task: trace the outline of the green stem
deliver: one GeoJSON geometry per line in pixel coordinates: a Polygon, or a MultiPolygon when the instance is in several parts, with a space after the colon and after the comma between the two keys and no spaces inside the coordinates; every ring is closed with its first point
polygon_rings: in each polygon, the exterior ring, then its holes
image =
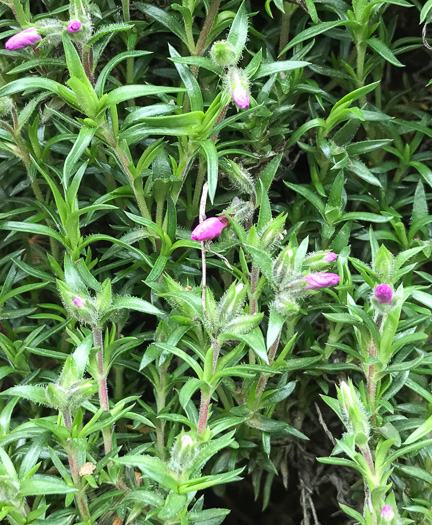
{"type": "MultiPolygon", "coordinates": [[[[364,80],[365,82],[364,73],[365,55],[367,47],[366,43],[362,41],[358,41],[356,44],[357,56],[356,68],[357,80],[357,88],[360,88],[364,86],[364,80]]],[[[361,107],[366,103],[366,98],[364,94],[359,100],[361,107]]]]}
{"type": "Polygon", "coordinates": [[[192,212],[193,216],[198,215],[199,209],[199,204],[203,185],[207,169],[207,165],[205,160],[201,156],[199,163],[198,174],[195,183],[195,187],[192,205],[192,212]]]}
{"type": "MultiPolygon", "coordinates": [[[[102,329],[99,327],[93,327],[93,334],[94,346],[100,348],[96,355],[96,359],[98,367],[99,375],[98,382],[99,380],[99,395],[100,405],[104,411],[109,411],[109,401],[106,374],[104,368],[103,345],[102,329]]],[[[105,454],[108,454],[112,449],[112,440],[111,429],[107,427],[102,429],[104,444],[105,454]]]]}
{"type": "Polygon", "coordinates": [[[207,39],[211,30],[213,23],[218,13],[221,0],[212,0],[209,9],[206,19],[197,42],[194,55],[200,57],[205,49],[207,39]]]}
{"type": "MultiPolygon", "coordinates": [[[[194,56],[201,56],[206,48],[206,43],[211,30],[213,24],[217,16],[219,9],[221,0],[211,0],[211,2],[207,16],[201,31],[193,53],[194,56]]],[[[195,77],[197,77],[199,70],[199,66],[195,65],[191,66],[191,70],[195,77]]]]}
{"type": "MultiPolygon", "coordinates": [[[[87,521],[90,519],[90,515],[84,488],[79,471],[79,467],[77,454],[72,443],[69,443],[66,447],[66,451],[68,455],[68,459],[72,477],[75,486],[77,490],[75,497],[79,513],[82,521],[87,521]]],[[[72,417],[70,409],[66,409],[62,414],[63,420],[66,427],[71,431],[72,425],[72,417]]]]}
{"type": "MultiPolygon", "coordinates": [[[[291,14],[293,13],[288,13],[284,12],[282,15],[280,35],[279,44],[279,53],[281,53],[288,43],[289,39],[290,26],[291,14]]],[[[285,60],[286,54],[285,53],[278,58],[281,60],[285,60]]]]}
{"type": "MultiPolygon", "coordinates": [[[[256,391],[256,396],[258,400],[261,397],[263,393],[268,380],[269,375],[265,373],[262,373],[259,380],[256,391]]],[[[273,362],[280,342],[281,332],[279,332],[278,336],[272,345],[269,350],[268,357],[268,363],[270,366],[273,362]]]]}
{"type": "MultiPolygon", "coordinates": [[[[157,413],[159,414],[166,406],[166,375],[167,371],[164,366],[159,373],[159,386],[157,391],[156,400],[157,413]]],[[[157,444],[157,448],[160,459],[163,461],[165,460],[165,440],[164,436],[165,426],[166,421],[163,419],[159,419],[156,429],[157,444]]]]}

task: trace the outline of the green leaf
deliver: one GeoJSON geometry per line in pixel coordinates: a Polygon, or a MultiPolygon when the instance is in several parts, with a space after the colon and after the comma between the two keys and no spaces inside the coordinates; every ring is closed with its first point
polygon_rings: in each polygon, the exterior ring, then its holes
{"type": "Polygon", "coordinates": [[[45,405],[48,405],[45,393],[45,388],[37,386],[27,385],[19,385],[8,389],[0,393],[0,395],[5,396],[19,396],[32,402],[45,405]]]}
{"type": "Polygon", "coordinates": [[[183,43],[187,45],[187,40],[185,31],[181,24],[177,20],[176,18],[165,10],[159,8],[142,2],[138,2],[136,6],[139,10],[151,17],[165,27],[171,32],[175,34],[183,43]]]}
{"type": "Polygon", "coordinates": [[[52,80],[39,77],[26,77],[15,81],[11,82],[0,88],[0,97],[10,95],[30,89],[39,91],[43,90],[47,90],[58,95],[67,102],[76,106],[77,102],[76,98],[73,92],[65,87],[61,84],[52,80]]]}
{"type": "Polygon", "coordinates": [[[139,50],[133,50],[121,53],[115,56],[107,63],[103,69],[99,74],[95,86],[95,91],[98,97],[101,97],[103,94],[106,81],[111,71],[122,61],[129,58],[135,58],[153,53],[151,51],[139,50]]]}
{"type": "Polygon", "coordinates": [[[67,494],[76,492],[75,487],[69,486],[60,479],[53,476],[36,475],[31,478],[22,480],[20,486],[20,496],[43,496],[51,494],[67,494]]]}
{"type": "Polygon", "coordinates": [[[28,60],[17,66],[8,71],[7,74],[9,75],[21,73],[29,70],[47,66],[51,68],[52,67],[58,67],[62,68],[66,67],[66,63],[63,59],[49,58],[37,58],[39,59],[28,60]]]}
{"type": "Polygon", "coordinates": [[[168,472],[167,465],[158,458],[146,455],[127,455],[119,458],[113,458],[113,461],[125,465],[131,465],[137,467],[148,477],[160,484],[178,493],[178,486],[177,482],[168,472]]]}
{"type": "Polygon", "coordinates": [[[7,230],[38,234],[39,235],[46,235],[55,239],[64,245],[64,240],[62,236],[57,232],[51,228],[44,225],[34,223],[20,222],[10,221],[0,222],[0,230],[7,230]]]}
{"type": "Polygon", "coordinates": [[[184,361],[194,370],[197,375],[200,380],[203,374],[203,371],[201,367],[195,359],[189,355],[184,351],[174,346],[166,343],[156,342],[155,341],[154,346],[171,353],[179,357],[184,361]]]}
{"type": "Polygon", "coordinates": [[[291,136],[287,144],[287,147],[290,147],[297,143],[297,142],[303,134],[309,130],[318,127],[326,128],[326,122],[321,118],[315,118],[306,122],[299,127],[291,136]]]}
{"type": "Polygon", "coordinates": [[[405,67],[396,57],[394,54],[386,44],[377,38],[373,37],[367,41],[368,45],[377,53],[387,61],[393,65],[397,67],[405,67]]]}
{"type": "Polygon", "coordinates": [[[420,23],[421,23],[425,22],[432,8],[432,0],[428,0],[422,8],[420,14],[420,23]]]}
{"type": "Polygon", "coordinates": [[[115,89],[109,93],[107,98],[104,103],[103,107],[100,110],[120,103],[128,100],[147,96],[168,94],[169,93],[177,93],[187,91],[183,88],[178,88],[161,86],[145,85],[127,85],[115,89]]]}
{"type": "Polygon", "coordinates": [[[283,55],[290,49],[296,45],[304,41],[315,37],[327,31],[339,26],[348,24],[346,20],[338,20],[336,21],[322,22],[316,25],[302,31],[293,38],[284,49],[280,52],[279,56],[283,55]]]}
{"type": "Polygon", "coordinates": [[[375,186],[382,187],[380,182],[377,177],[375,177],[372,173],[361,161],[354,159],[350,159],[348,169],[354,173],[360,178],[365,181],[375,186]]]}
{"type": "Polygon", "coordinates": [[[386,216],[378,215],[373,213],[365,212],[351,212],[344,214],[338,222],[349,221],[362,221],[378,223],[383,223],[388,222],[394,217],[390,216],[386,216]]]}
{"type": "Polygon", "coordinates": [[[309,188],[309,186],[290,183],[284,180],[285,185],[294,191],[298,193],[308,200],[317,210],[322,216],[324,219],[325,210],[325,206],[323,202],[320,198],[316,193],[316,192],[309,188]]]}
{"type": "Polygon", "coordinates": [[[65,53],[66,61],[68,67],[69,73],[71,78],[75,77],[81,81],[85,86],[89,90],[93,91],[93,87],[91,86],[90,82],[87,77],[85,71],[78,53],[70,39],[69,33],[66,30],[63,34],[63,44],[65,53]]]}
{"type": "Polygon", "coordinates": [[[116,297],[113,299],[113,303],[110,309],[112,311],[123,309],[127,309],[141,312],[157,316],[164,316],[165,314],[160,310],[147,301],[136,297],[116,297]]]}
{"type": "Polygon", "coordinates": [[[253,77],[254,80],[261,78],[265,76],[269,76],[281,72],[288,71],[301,68],[308,66],[311,62],[301,61],[287,60],[285,61],[276,62],[270,63],[265,63],[261,65],[257,72],[253,77]]]}
{"type": "Polygon", "coordinates": [[[228,35],[226,40],[234,47],[235,51],[236,61],[239,60],[243,52],[246,43],[248,30],[248,15],[246,10],[244,0],[240,7],[237,11],[236,15],[233,21],[228,35]]]}
{"type": "Polygon", "coordinates": [[[213,141],[209,140],[204,140],[201,144],[202,149],[207,159],[207,178],[209,190],[209,197],[211,202],[213,203],[217,187],[218,177],[218,155],[216,147],[213,141]]]}
{"type": "MultiPolygon", "coordinates": [[[[174,63],[175,66],[186,88],[188,97],[189,97],[192,112],[193,111],[203,111],[203,101],[200,87],[196,79],[190,70],[187,66],[180,63],[174,63]]],[[[168,43],[169,52],[171,57],[180,57],[179,53],[168,43]]]]}
{"type": "Polygon", "coordinates": [[[79,161],[81,156],[90,143],[94,136],[97,128],[92,128],[85,126],[83,126],[80,131],[78,136],[65,160],[64,164],[63,173],[63,185],[66,192],[68,187],[70,177],[73,177],[75,164],[79,161]]]}

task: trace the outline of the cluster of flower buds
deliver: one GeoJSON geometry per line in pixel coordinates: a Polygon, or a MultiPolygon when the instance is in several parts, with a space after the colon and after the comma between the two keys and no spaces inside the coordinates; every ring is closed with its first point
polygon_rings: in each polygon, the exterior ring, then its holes
{"type": "Polygon", "coordinates": [[[355,434],[355,442],[360,449],[364,449],[366,447],[369,440],[370,428],[368,417],[366,415],[365,409],[350,379],[348,383],[343,381],[337,389],[337,395],[345,425],[349,433],[355,434]]]}
{"type": "MultiPolygon", "coordinates": [[[[30,27],[19,32],[7,40],[5,44],[5,48],[10,51],[22,49],[28,47],[33,46],[42,40],[42,35],[49,35],[54,36],[54,34],[58,34],[59,30],[62,31],[62,26],[57,20],[51,20],[51,25],[48,21],[44,26],[42,23],[40,27],[30,27]]],[[[80,32],[82,29],[83,25],[81,21],[77,19],[73,19],[68,22],[66,29],[68,33],[73,34],[80,32]]]]}
{"type": "Polygon", "coordinates": [[[248,79],[246,74],[243,69],[236,67],[236,65],[239,59],[239,54],[231,43],[224,40],[213,43],[210,53],[210,56],[215,64],[224,68],[229,68],[226,77],[226,88],[230,93],[233,101],[242,109],[249,107],[250,103],[248,87],[248,79]]]}
{"type": "Polygon", "coordinates": [[[316,269],[330,264],[337,259],[337,253],[324,251],[304,257],[299,260],[297,247],[293,247],[289,244],[279,255],[274,262],[272,272],[276,293],[275,299],[273,305],[278,312],[282,314],[289,315],[300,310],[298,301],[306,296],[309,290],[317,290],[334,286],[340,282],[340,276],[336,274],[327,272],[314,272],[306,273],[307,270],[316,269]]]}

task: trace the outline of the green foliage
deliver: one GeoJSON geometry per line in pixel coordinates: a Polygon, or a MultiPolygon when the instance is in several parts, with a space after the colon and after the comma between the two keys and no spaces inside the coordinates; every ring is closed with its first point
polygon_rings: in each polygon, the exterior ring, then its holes
{"type": "Polygon", "coordinates": [[[34,46],[0,50],[0,520],[12,525],[120,523],[220,525],[231,509],[208,508],[205,498],[211,489],[218,496],[249,483],[264,509],[270,504],[273,485],[295,473],[299,492],[292,491],[292,522],[324,521],[339,508],[361,525],[431,523],[431,348],[432,220],[428,206],[432,184],[428,82],[424,67],[432,1],[364,0],[321,2],[185,0],[179,3],[73,0],[69,3],[7,0],[0,9],[5,39],[19,29],[37,28],[42,40],[34,46]],[[317,506],[322,480],[332,480],[339,496],[317,506]],[[72,18],[82,22],[81,30],[70,34],[65,27],[72,18]]]}

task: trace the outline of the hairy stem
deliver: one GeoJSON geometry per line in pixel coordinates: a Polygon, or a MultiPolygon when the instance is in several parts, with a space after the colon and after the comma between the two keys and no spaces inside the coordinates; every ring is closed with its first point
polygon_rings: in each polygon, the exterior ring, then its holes
{"type": "Polygon", "coordinates": [[[218,13],[219,8],[221,0],[212,0],[209,9],[206,19],[199,36],[196,46],[194,56],[201,56],[206,46],[207,39],[211,30],[214,21],[218,13]]]}
{"type": "Polygon", "coordinates": [[[207,423],[210,401],[211,396],[202,392],[201,393],[201,399],[199,415],[199,419],[198,426],[197,430],[199,434],[203,434],[207,424],[207,423]]]}
{"type": "MultiPolygon", "coordinates": [[[[280,342],[281,333],[280,331],[274,342],[271,346],[269,350],[268,357],[268,363],[270,366],[273,362],[280,342]]],[[[257,398],[260,398],[263,393],[268,380],[269,375],[265,373],[261,373],[261,375],[256,390],[257,398]]]]}
{"type": "MultiPolygon", "coordinates": [[[[75,498],[79,513],[82,521],[87,521],[90,517],[87,500],[79,471],[79,467],[77,455],[72,444],[70,442],[66,448],[70,468],[73,481],[77,491],[75,495],[75,498]]],[[[72,425],[72,417],[70,409],[66,409],[62,414],[63,420],[66,427],[71,431],[72,425]]]]}
{"type": "MultiPolygon", "coordinates": [[[[99,377],[99,395],[100,405],[104,411],[109,411],[109,402],[106,373],[104,369],[103,344],[102,329],[99,327],[93,327],[93,334],[94,346],[100,348],[96,355],[96,360],[98,365],[99,377]]],[[[107,427],[102,429],[104,444],[105,454],[108,454],[112,449],[112,440],[111,429],[107,427]]]]}
{"type": "Polygon", "coordinates": [[[192,205],[192,210],[193,215],[196,215],[198,211],[200,198],[204,182],[205,175],[207,170],[206,162],[201,156],[199,163],[197,178],[195,182],[195,187],[192,205]]]}

